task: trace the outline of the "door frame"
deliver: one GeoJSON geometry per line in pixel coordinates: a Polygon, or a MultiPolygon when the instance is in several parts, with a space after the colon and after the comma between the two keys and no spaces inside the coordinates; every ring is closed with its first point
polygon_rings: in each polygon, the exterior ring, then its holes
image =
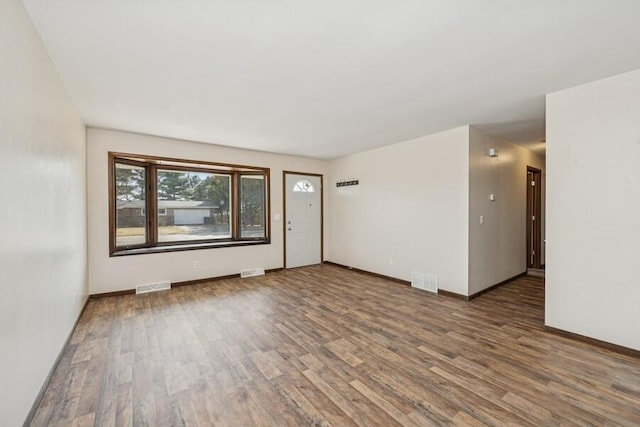
{"type": "Polygon", "coordinates": [[[321,204],[320,217],[320,259],[321,263],[324,263],[324,193],[323,174],[283,170],[282,178],[283,192],[283,225],[282,229],[283,235],[283,268],[287,270],[286,257],[286,240],[287,202],[287,194],[286,175],[302,175],[318,177],[320,178],[320,200],[321,204]]]}
{"type": "Polygon", "coordinates": [[[541,220],[541,213],[542,191],[541,185],[542,177],[542,170],[531,166],[527,165],[526,174],[526,206],[525,204],[526,216],[525,226],[526,228],[526,267],[539,269],[542,267],[541,258],[542,233],[541,220]],[[529,209],[530,211],[529,200],[529,188],[531,187],[528,176],[530,172],[533,173],[536,184],[533,193],[535,208],[533,214],[536,218],[532,232],[533,236],[529,235],[530,224],[529,209]],[[531,237],[533,237],[533,248],[534,252],[533,261],[530,267],[530,259],[531,237]]]}

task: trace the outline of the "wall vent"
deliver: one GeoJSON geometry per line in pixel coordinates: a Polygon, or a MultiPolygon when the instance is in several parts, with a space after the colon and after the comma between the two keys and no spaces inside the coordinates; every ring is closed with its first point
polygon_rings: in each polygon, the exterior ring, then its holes
{"type": "Polygon", "coordinates": [[[159,282],[155,283],[136,286],[136,294],[140,294],[165,290],[171,289],[171,283],[168,281],[159,282]]]}
{"type": "Polygon", "coordinates": [[[241,270],[240,275],[242,278],[258,276],[265,275],[265,271],[264,268],[254,268],[252,269],[247,269],[241,270]]]}
{"type": "Polygon", "coordinates": [[[438,293],[438,276],[417,272],[412,272],[412,278],[411,285],[412,287],[431,292],[438,293]]]}

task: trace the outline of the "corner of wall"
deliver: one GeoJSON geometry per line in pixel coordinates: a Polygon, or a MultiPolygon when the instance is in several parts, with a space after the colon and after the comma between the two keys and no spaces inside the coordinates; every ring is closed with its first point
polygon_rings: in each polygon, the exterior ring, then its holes
{"type": "Polygon", "coordinates": [[[17,0],[0,1],[0,36],[0,49],[3,53],[2,62],[12,66],[0,68],[0,84],[2,91],[0,98],[0,157],[6,176],[14,176],[20,185],[5,185],[3,198],[12,202],[12,208],[0,210],[0,223],[4,227],[0,247],[0,252],[9,256],[0,257],[0,271],[7,293],[0,301],[0,312],[4,321],[0,323],[3,350],[0,354],[0,377],[4,383],[0,390],[0,425],[19,425],[25,421],[69,335],[87,297],[86,182],[86,130],[22,1],[17,0]]]}

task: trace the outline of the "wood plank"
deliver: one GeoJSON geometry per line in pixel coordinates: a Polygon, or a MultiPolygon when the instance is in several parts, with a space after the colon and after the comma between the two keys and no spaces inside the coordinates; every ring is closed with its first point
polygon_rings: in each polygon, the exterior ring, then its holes
{"type": "Polygon", "coordinates": [[[320,425],[578,425],[640,425],[640,361],[633,357],[544,332],[544,279],[523,277],[468,302],[422,292],[388,280],[332,266],[320,265],[273,273],[248,280],[234,278],[185,286],[161,293],[115,296],[89,300],[32,421],[33,426],[133,425],[138,426],[175,425],[320,425]]]}

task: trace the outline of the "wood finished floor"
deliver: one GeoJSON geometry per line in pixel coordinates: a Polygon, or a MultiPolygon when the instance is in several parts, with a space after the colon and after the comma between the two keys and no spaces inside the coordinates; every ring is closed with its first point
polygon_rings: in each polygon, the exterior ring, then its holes
{"type": "Polygon", "coordinates": [[[348,425],[439,425],[640,425],[640,360],[546,333],[542,330],[544,285],[541,278],[522,278],[469,302],[438,296],[396,283],[325,265],[284,271],[257,278],[224,280],[139,296],[132,295],[90,300],[31,425],[166,426],[195,425],[251,426],[348,425]]]}

